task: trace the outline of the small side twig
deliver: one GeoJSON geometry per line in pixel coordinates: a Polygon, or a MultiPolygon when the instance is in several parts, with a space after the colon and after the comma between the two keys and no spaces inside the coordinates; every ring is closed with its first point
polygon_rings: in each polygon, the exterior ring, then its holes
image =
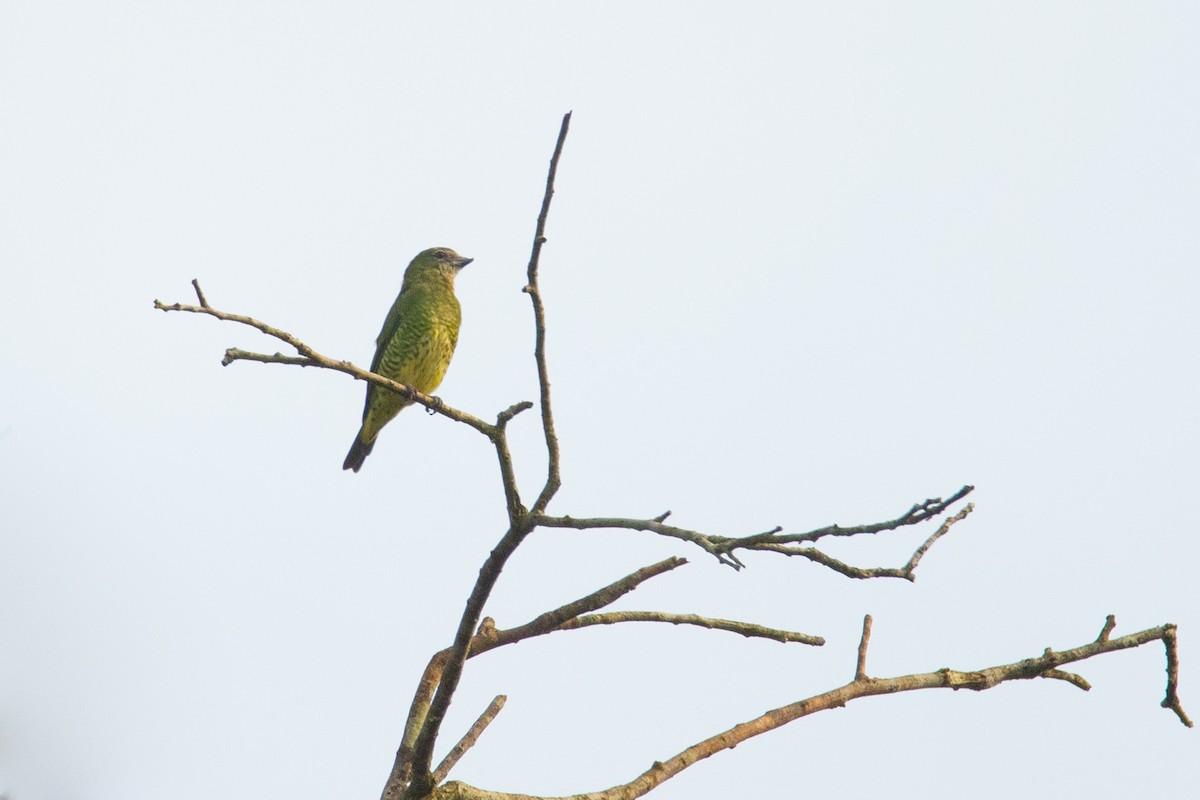
{"type": "Polygon", "coordinates": [[[825,644],[824,638],[799,632],[776,629],[741,621],[707,617],[691,614],[676,614],[664,612],[640,611],[617,611],[576,617],[559,626],[559,630],[573,630],[595,625],[604,625],[631,622],[652,622],[694,626],[736,633],[749,638],[763,638],[785,643],[796,642],[814,646],[821,646],[825,644]]]}
{"type": "Polygon", "coordinates": [[[209,308],[209,305],[203,292],[198,282],[198,279],[193,279],[191,282],[196,294],[201,307],[205,308],[209,308]]]}
{"type": "Polygon", "coordinates": [[[466,752],[473,746],[502,709],[507,699],[505,695],[497,695],[485,710],[440,763],[433,773],[433,781],[435,785],[441,783],[466,752]]]}
{"type": "Polygon", "coordinates": [[[911,581],[915,579],[915,571],[918,564],[925,554],[934,543],[948,532],[952,526],[966,517],[974,510],[974,503],[968,503],[964,508],[954,515],[944,520],[941,526],[918,547],[904,568],[905,577],[911,581]]]}
{"type": "Polygon", "coordinates": [[[864,617],[861,637],[857,653],[856,667],[854,681],[865,681],[869,680],[865,670],[873,620],[871,615],[867,613],[864,617]]]}
{"type": "Polygon", "coordinates": [[[714,540],[730,549],[741,548],[752,548],[761,543],[790,544],[816,541],[825,537],[846,537],[878,533],[918,524],[938,517],[951,506],[971,493],[975,487],[971,485],[965,485],[946,499],[932,498],[912,505],[907,511],[896,518],[880,522],[850,526],[830,525],[802,533],[790,534],[780,534],[779,529],[741,538],[718,537],[714,540]]]}
{"type": "Polygon", "coordinates": [[[1056,669],[1049,669],[1042,673],[1041,677],[1049,679],[1055,679],[1064,681],[1073,685],[1084,691],[1090,691],[1091,687],[1090,683],[1079,674],[1056,669]]]}
{"type": "Polygon", "coordinates": [[[1110,635],[1116,626],[1116,622],[1115,615],[1109,614],[1103,627],[1096,641],[1099,642],[1107,642],[1110,635]]]}

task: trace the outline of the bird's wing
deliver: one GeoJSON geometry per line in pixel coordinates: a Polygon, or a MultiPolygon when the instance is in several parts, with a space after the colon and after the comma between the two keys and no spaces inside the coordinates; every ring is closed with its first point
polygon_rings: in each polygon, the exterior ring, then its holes
{"type": "Polygon", "coordinates": [[[380,333],[376,341],[377,347],[371,365],[371,371],[377,373],[384,353],[392,339],[400,327],[402,322],[406,315],[406,309],[411,304],[412,293],[407,294],[402,290],[390,309],[380,333]]]}

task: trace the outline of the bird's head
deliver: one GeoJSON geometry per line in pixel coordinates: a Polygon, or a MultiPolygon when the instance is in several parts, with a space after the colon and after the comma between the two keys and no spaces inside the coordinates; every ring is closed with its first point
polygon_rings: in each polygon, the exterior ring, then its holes
{"type": "Polygon", "coordinates": [[[406,270],[405,277],[406,282],[412,277],[440,274],[451,279],[464,267],[474,259],[461,256],[452,249],[444,247],[435,247],[423,251],[414,258],[406,270]]]}

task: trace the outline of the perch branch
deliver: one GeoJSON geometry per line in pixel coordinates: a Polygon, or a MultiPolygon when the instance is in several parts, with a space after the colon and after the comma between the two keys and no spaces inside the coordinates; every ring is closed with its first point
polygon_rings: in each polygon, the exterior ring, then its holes
{"type": "Polygon", "coordinates": [[[492,439],[496,434],[496,427],[466,412],[450,407],[438,398],[418,392],[414,388],[361,368],[348,361],[336,360],[320,353],[291,334],[252,317],[222,311],[211,306],[204,298],[196,280],[192,282],[203,302],[199,306],[177,303],[165,304],[158,300],[154,300],[154,308],[167,312],[185,312],[207,315],[223,321],[229,321],[248,326],[286,343],[300,353],[299,358],[278,353],[271,355],[246,351],[236,348],[228,348],[221,363],[226,366],[236,361],[248,361],[316,367],[340,372],[396,392],[436,413],[469,426],[492,439]]]}
{"type": "MultiPolygon", "coordinates": [[[[849,702],[864,697],[935,688],[986,690],[1005,682],[1040,677],[1065,664],[1076,662],[1107,653],[1140,646],[1161,639],[1172,653],[1175,630],[1174,625],[1165,625],[1118,638],[1093,642],[1061,652],[1046,650],[1041,656],[975,671],[964,672],[946,668],[932,672],[885,678],[860,677],[841,687],[767,712],[761,716],[697,743],[665,761],[657,762],[630,782],[604,790],[556,798],[539,798],[527,795],[488,791],[457,782],[450,782],[438,787],[433,794],[434,800],[631,800],[641,796],[693,764],[726,749],[730,749],[749,739],[811,714],[844,706],[849,702]]],[[[1169,677],[1168,700],[1173,685],[1169,677]]],[[[1171,709],[1179,704],[1175,696],[1171,709]]],[[[1179,710],[1182,721],[1187,719],[1179,710]]]]}

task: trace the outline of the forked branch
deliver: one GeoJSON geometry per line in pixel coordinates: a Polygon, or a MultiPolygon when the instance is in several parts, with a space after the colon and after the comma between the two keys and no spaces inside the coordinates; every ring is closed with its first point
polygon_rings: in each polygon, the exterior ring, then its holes
{"type": "MultiPolygon", "coordinates": [[[[643,795],[693,764],[754,737],[818,712],[840,707],[860,698],[926,689],[965,689],[983,691],[1006,682],[1047,676],[1063,665],[1160,640],[1166,645],[1168,664],[1177,663],[1174,626],[1169,624],[1121,637],[1094,641],[1065,651],[1046,650],[1042,655],[1012,663],[966,672],[946,668],[932,672],[885,678],[869,678],[864,671],[870,626],[867,621],[859,648],[854,680],[840,687],[776,709],[701,741],[665,761],[656,762],[647,770],[629,782],[605,790],[552,798],[484,790],[459,782],[449,782],[433,790],[433,800],[632,800],[643,795]]],[[[1169,679],[1167,693],[1173,709],[1179,704],[1173,693],[1176,685],[1169,679]]],[[[1185,724],[1190,724],[1180,708],[1177,713],[1185,724]]]]}
{"type": "Polygon", "coordinates": [[[795,542],[809,542],[826,535],[849,536],[893,530],[927,521],[945,512],[950,506],[970,493],[974,487],[965,486],[947,500],[935,499],[914,506],[904,515],[894,520],[849,528],[832,526],[810,533],[777,536],[778,529],[748,537],[737,538],[710,534],[666,524],[665,515],[651,519],[608,517],[585,518],[565,516],[534,515],[533,520],[537,526],[580,530],[601,529],[628,529],[648,532],[689,542],[699,547],[722,563],[737,569],[743,568],[744,564],[734,551],[738,550],[768,552],[808,559],[849,577],[860,579],[881,578],[900,578],[913,581],[918,563],[934,543],[975,509],[970,502],[954,515],[945,519],[940,527],[917,548],[904,566],[896,568],[883,567],[861,568],[847,564],[811,546],[796,546],[795,542]]]}

